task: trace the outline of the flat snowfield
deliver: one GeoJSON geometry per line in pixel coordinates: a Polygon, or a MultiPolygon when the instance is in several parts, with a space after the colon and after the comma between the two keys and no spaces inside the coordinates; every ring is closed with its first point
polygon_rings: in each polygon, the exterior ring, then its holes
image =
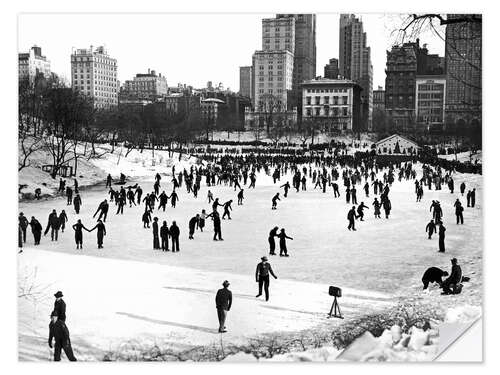
{"type": "MultiPolygon", "coordinates": [[[[475,293],[481,293],[482,230],[482,179],[481,175],[455,174],[455,193],[451,194],[446,186],[440,191],[424,189],[423,201],[416,203],[413,180],[394,183],[389,194],[393,208],[389,219],[373,217],[373,189],[367,198],[360,185],[356,185],[359,204],[363,201],[371,209],[365,210],[365,222],[356,221],[357,232],[347,231],[347,212],[352,205],[345,204],[344,186],[340,186],[341,197],[334,199],[331,187],[326,193],[314,188],[309,178],[307,191],[290,190],[286,199],[279,185],[291,180],[291,176],[284,177],[274,186],[270,176],[258,174],[256,190],[245,188],[245,198],[242,206],[237,205],[236,192],[229,186],[206,187],[204,179],[197,199],[186,192],[184,184],[178,191],[180,201],[175,209],[168,205],[166,212],[154,210],[159,222],[176,220],[181,232],[179,253],[153,250],[152,229],[144,229],[141,220],[144,207],[125,207],[123,215],[116,215],[116,205],[110,203],[103,249],[97,249],[96,232],[84,233],[83,250],[76,250],[72,226],[79,218],[88,229],[97,223],[92,217],[100,201],[108,197],[105,187],[95,187],[81,192],[83,203],[80,215],[76,215],[72,206],[67,206],[65,197],[35,202],[20,203],[20,209],[29,219],[34,215],[45,228],[50,211],[65,209],[69,219],[66,229],[57,242],[51,242],[49,234],[41,239],[41,246],[33,247],[33,237],[28,229],[27,246],[19,256],[19,284],[32,286],[37,293],[32,297],[19,299],[19,359],[24,360],[50,360],[50,353],[47,344],[49,316],[55,291],[63,290],[67,306],[67,322],[76,356],[88,360],[101,360],[104,351],[115,349],[128,340],[172,343],[181,346],[220,342],[214,298],[223,280],[229,279],[233,293],[233,307],[228,315],[226,341],[237,342],[259,334],[306,329],[325,322],[332,301],[327,292],[329,284],[343,288],[340,306],[347,319],[392,305],[401,293],[420,293],[422,273],[431,265],[449,270],[451,257],[458,258],[465,275],[473,274],[475,293]],[[268,257],[278,280],[271,279],[271,297],[269,302],[256,298],[255,268],[261,256],[268,255],[268,233],[276,225],[295,240],[286,240],[290,257],[268,257]],[[213,224],[208,220],[204,232],[196,231],[193,240],[189,240],[187,224],[190,218],[203,209],[212,212],[207,200],[208,188],[223,202],[233,198],[232,220],[222,220],[223,241],[213,242],[213,224]],[[429,208],[432,199],[439,200],[443,209],[446,232],[446,254],[438,253],[438,236],[428,239],[424,227],[432,217],[429,208]],[[460,196],[459,185],[464,180],[468,189],[476,188],[476,208],[467,208],[465,197],[460,196]],[[453,204],[458,197],[464,205],[464,225],[456,225],[453,204]],[[279,190],[281,197],[277,210],[271,210],[271,198],[279,190]]],[[[160,191],[172,192],[171,176],[163,174],[160,191]]],[[[145,193],[152,190],[153,172],[151,177],[138,180],[145,193]]]]}

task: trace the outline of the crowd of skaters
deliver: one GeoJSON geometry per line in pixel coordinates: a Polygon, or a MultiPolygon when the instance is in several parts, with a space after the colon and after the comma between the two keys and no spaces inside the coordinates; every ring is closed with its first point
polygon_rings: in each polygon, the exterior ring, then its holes
{"type": "MultiPolygon", "coordinates": [[[[371,209],[362,201],[358,202],[358,191],[362,191],[367,199],[371,193],[374,197],[372,204],[375,219],[380,219],[382,210],[388,220],[392,209],[390,197],[391,187],[396,180],[414,180],[415,186],[416,202],[421,202],[426,190],[442,190],[444,185],[453,195],[455,186],[454,171],[440,165],[423,164],[421,175],[416,172],[413,161],[400,162],[378,161],[370,156],[362,157],[343,154],[279,155],[216,155],[209,153],[201,156],[208,164],[189,167],[177,173],[173,166],[171,176],[172,190],[169,195],[162,188],[162,176],[157,172],[151,192],[145,194],[139,184],[125,186],[126,177],[121,173],[118,189],[113,187],[113,180],[109,174],[105,182],[109,197],[100,202],[93,216],[98,222],[89,230],[79,218],[71,227],[74,231],[77,249],[83,249],[83,231],[91,232],[97,230],[97,248],[103,248],[103,240],[106,233],[105,223],[108,217],[111,202],[116,206],[116,215],[122,215],[125,208],[145,207],[141,217],[144,229],[152,229],[154,250],[179,252],[179,239],[181,231],[175,220],[169,225],[165,220],[160,224],[158,217],[153,216],[155,211],[165,211],[169,202],[173,210],[180,201],[176,190],[184,187],[196,200],[204,182],[207,188],[207,201],[211,206],[211,212],[207,213],[205,208],[194,214],[188,222],[188,238],[193,241],[196,230],[202,232],[208,219],[213,221],[214,241],[222,241],[221,220],[232,220],[232,199],[222,203],[209,189],[213,186],[225,186],[236,192],[237,206],[243,205],[244,189],[254,189],[260,172],[272,177],[275,185],[284,191],[283,197],[287,198],[292,187],[298,193],[317,189],[329,197],[331,187],[334,200],[341,197],[340,188],[344,188],[346,204],[350,207],[347,212],[348,230],[356,231],[355,220],[364,221],[364,210],[371,209]],[[291,174],[291,181],[280,181],[291,174]]],[[[445,229],[442,209],[439,201],[433,200],[430,207],[432,218],[425,229],[429,239],[438,232],[438,252],[445,252],[445,229]]],[[[19,215],[19,246],[26,242],[26,230],[29,225],[32,231],[35,245],[39,245],[43,228],[39,221],[33,216],[29,222],[21,211],[19,215]]],[[[58,241],[59,231],[64,232],[69,218],[63,209],[58,215],[55,209],[50,213],[44,235],[50,231],[52,241],[58,241]]],[[[256,277],[259,287],[258,297],[262,296],[262,287],[269,300],[269,275],[276,277],[265,255],[257,267],[256,277]]],[[[66,182],[61,178],[59,192],[67,196],[67,206],[73,206],[75,213],[79,214],[82,203],[77,180],[73,179],[73,188],[66,186],[66,182]]],[[[294,240],[276,225],[269,233],[269,255],[276,255],[275,237],[279,238],[280,256],[289,257],[286,240],[294,240]]],[[[225,320],[232,301],[229,293],[222,291],[216,299],[219,321],[219,332],[226,332],[225,320]]],[[[468,189],[464,181],[459,185],[460,197],[466,197],[468,209],[476,206],[476,188],[468,189]]],[[[464,207],[458,197],[454,204],[457,225],[464,225],[463,211],[464,207]]],[[[278,190],[271,199],[271,209],[277,211],[280,194],[278,190]]],[[[229,283],[226,279],[221,290],[228,290],[229,283]]]]}

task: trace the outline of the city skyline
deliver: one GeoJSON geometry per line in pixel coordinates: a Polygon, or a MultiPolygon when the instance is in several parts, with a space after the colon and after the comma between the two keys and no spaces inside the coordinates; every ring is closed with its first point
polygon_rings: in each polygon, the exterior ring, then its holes
{"type": "MultiPolygon", "coordinates": [[[[177,86],[178,82],[198,87],[205,87],[208,80],[216,85],[221,82],[235,92],[239,90],[239,67],[251,65],[253,53],[261,48],[261,19],[268,17],[274,17],[276,13],[242,14],[187,14],[24,14],[19,16],[18,29],[18,52],[26,51],[34,45],[40,46],[44,55],[51,61],[51,70],[70,81],[70,57],[72,48],[86,48],[92,46],[104,45],[111,56],[118,60],[118,78],[121,83],[150,68],[166,76],[169,86],[177,86]],[[47,23],[56,23],[66,32],[62,36],[56,29],[42,27],[47,23]],[[94,19],[92,29],[74,26],[85,24],[90,17],[94,19]],[[204,65],[200,70],[201,60],[204,65]]],[[[367,37],[367,44],[371,47],[373,70],[373,88],[384,87],[386,52],[397,40],[395,33],[390,33],[401,25],[404,15],[394,14],[356,14],[363,22],[367,37]]],[[[332,58],[339,58],[339,13],[317,13],[317,52],[316,69],[317,75],[322,75],[324,65],[332,58]]],[[[420,36],[421,44],[428,44],[429,51],[444,56],[444,41],[431,32],[423,32],[420,36]]]]}

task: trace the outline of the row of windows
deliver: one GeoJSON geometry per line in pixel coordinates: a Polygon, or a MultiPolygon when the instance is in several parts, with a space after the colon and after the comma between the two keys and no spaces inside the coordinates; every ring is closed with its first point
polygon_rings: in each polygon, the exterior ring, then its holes
{"type": "Polygon", "coordinates": [[[349,89],[345,88],[341,88],[343,89],[306,89],[306,92],[309,93],[347,93],[349,89]]]}
{"type": "Polygon", "coordinates": [[[347,107],[339,108],[332,108],[328,109],[319,107],[321,108],[314,108],[314,112],[313,110],[312,108],[307,108],[306,111],[306,115],[310,117],[311,116],[313,116],[313,112],[315,116],[334,116],[332,117],[341,116],[348,116],[349,114],[348,109],[347,107]]]}
{"type": "MultiPolygon", "coordinates": [[[[340,97],[336,96],[335,96],[333,97],[332,98],[332,102],[334,105],[338,105],[340,101],[339,102],[340,97]]],[[[347,96],[343,96],[341,97],[342,105],[347,105],[348,103],[348,98],[347,96]]],[[[324,96],[323,99],[323,104],[330,104],[330,97],[328,96],[324,96]]],[[[313,99],[315,99],[315,104],[318,105],[322,104],[321,101],[321,97],[317,96],[313,99]]],[[[306,96],[306,103],[307,105],[311,105],[312,97],[308,96],[307,98],[306,96]]]]}

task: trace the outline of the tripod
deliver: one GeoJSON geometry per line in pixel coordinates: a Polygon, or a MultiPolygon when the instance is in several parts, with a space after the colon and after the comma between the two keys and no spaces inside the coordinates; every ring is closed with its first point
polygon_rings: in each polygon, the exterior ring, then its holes
{"type": "Polygon", "coordinates": [[[335,295],[334,298],[331,308],[331,309],[329,313],[328,318],[334,317],[342,319],[344,318],[341,313],[339,305],[337,301],[337,297],[335,295]],[[333,316],[332,314],[333,311],[333,316]]]}

